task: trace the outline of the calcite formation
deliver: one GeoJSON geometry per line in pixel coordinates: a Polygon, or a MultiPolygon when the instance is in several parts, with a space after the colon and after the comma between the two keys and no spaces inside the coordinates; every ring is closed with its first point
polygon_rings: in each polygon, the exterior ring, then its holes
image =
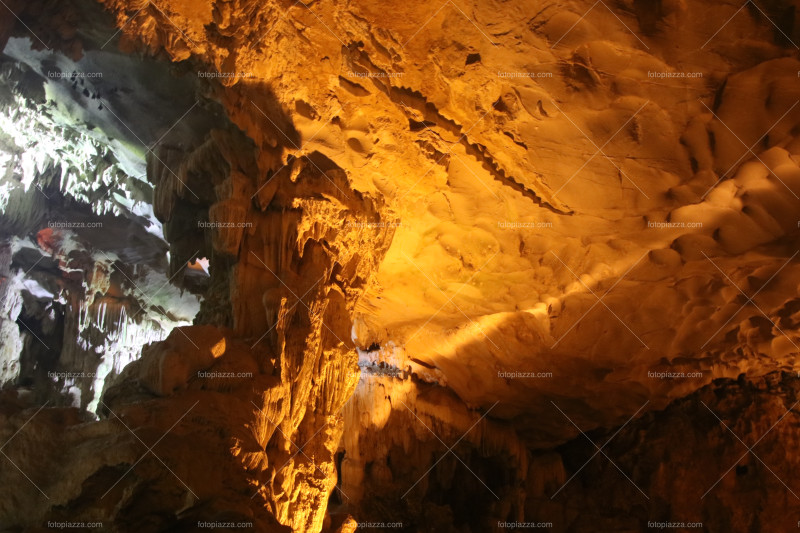
{"type": "Polygon", "coordinates": [[[701,0],[394,2],[208,0],[190,1],[73,0],[6,3],[0,21],[0,208],[0,376],[4,385],[0,406],[0,530],[31,531],[80,521],[115,531],[195,531],[205,528],[308,532],[370,530],[477,532],[537,527],[557,531],[643,531],[670,527],[714,531],[787,531],[800,523],[796,457],[800,278],[800,8],[789,0],[738,3],[701,0]],[[56,213],[72,226],[53,227],[56,213]]]}

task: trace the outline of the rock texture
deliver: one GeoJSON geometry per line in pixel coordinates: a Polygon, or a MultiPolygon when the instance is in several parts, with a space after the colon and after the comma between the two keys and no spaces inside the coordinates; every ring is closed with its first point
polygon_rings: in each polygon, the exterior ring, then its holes
{"type": "MultiPolygon", "coordinates": [[[[796,480],[798,465],[791,449],[797,438],[797,375],[775,372],[753,381],[744,379],[719,379],[662,410],[649,413],[616,429],[589,431],[553,449],[532,450],[514,436],[513,428],[467,412],[441,390],[404,384],[398,379],[369,373],[347,410],[346,424],[366,426],[367,432],[345,434],[342,491],[357,503],[355,513],[365,523],[401,523],[412,531],[502,531],[511,527],[504,524],[537,524],[551,531],[646,531],[652,529],[754,531],[788,531],[796,527],[798,509],[796,480]],[[371,431],[381,431],[382,439],[370,438],[371,431]],[[422,390],[417,398],[407,390],[422,390]],[[356,467],[367,464],[366,472],[356,467]],[[374,413],[368,422],[366,412],[374,413]]],[[[571,417],[554,404],[551,410],[568,425],[571,417]]]]}
{"type": "Polygon", "coordinates": [[[93,520],[119,531],[196,530],[202,521],[248,523],[257,531],[349,531],[400,522],[406,531],[496,531],[536,522],[557,531],[642,531],[652,522],[703,522],[708,531],[775,531],[795,526],[800,502],[791,483],[800,301],[797,239],[800,231],[800,13],[793,2],[581,1],[366,2],[184,1],[77,0],[3,5],[14,17],[0,22],[2,69],[0,312],[4,432],[10,440],[0,486],[16,487],[1,497],[0,528],[33,532],[49,521],[93,520]],[[73,220],[105,221],[108,232],[53,231],[46,222],[57,209],[73,220]],[[67,383],[50,378],[49,369],[92,371],[102,365],[108,377],[67,383]]]}
{"type": "Polygon", "coordinates": [[[797,527],[797,464],[791,450],[797,437],[797,375],[772,373],[754,381],[722,379],[672,404],[664,411],[648,414],[618,431],[591,434],[560,447],[557,452],[565,459],[561,468],[557,461],[552,475],[540,481],[539,490],[529,492],[526,516],[549,516],[556,525],[553,531],[586,530],[645,530],[649,523],[702,523],[709,530],[754,531],[788,531],[797,527]],[[609,443],[556,497],[550,496],[597,451],[591,440],[600,447],[609,443]]]}

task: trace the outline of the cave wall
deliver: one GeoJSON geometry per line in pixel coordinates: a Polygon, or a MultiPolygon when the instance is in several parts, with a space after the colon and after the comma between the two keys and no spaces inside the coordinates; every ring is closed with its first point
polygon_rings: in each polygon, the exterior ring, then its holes
{"type": "MultiPolygon", "coordinates": [[[[746,8],[730,2],[474,2],[467,6],[404,2],[390,7],[373,2],[293,4],[244,0],[156,3],[103,0],[104,13],[92,2],[9,4],[22,24],[0,26],[7,57],[41,73],[47,46],[59,50],[58,68],[99,69],[130,92],[108,92],[99,105],[69,116],[100,131],[128,176],[143,170],[147,202],[170,248],[163,279],[204,295],[193,326],[175,328],[106,382],[97,422],[87,423],[82,409],[48,408],[9,392],[4,432],[30,427],[9,450],[34,482],[2,504],[8,525],[33,528],[43,520],[87,516],[123,531],[193,530],[199,520],[251,520],[262,531],[351,531],[357,522],[396,520],[420,531],[495,531],[503,521],[548,521],[556,531],[642,530],[650,520],[701,520],[720,530],[787,528],[793,523],[797,497],[762,465],[779,463],[782,478],[791,476],[794,425],[773,434],[765,462],[741,463],[736,446],[706,412],[743,423],[730,428],[751,444],[792,404],[798,347],[797,237],[800,184],[798,17],[794,4],[778,0],[746,8]],[[620,462],[582,464],[595,453],[583,432],[598,439],[615,436],[607,452],[620,462]],[[693,497],[729,461],[736,470],[708,500],[693,497]],[[686,438],[707,468],[677,476],[694,458],[671,450],[686,438]],[[201,256],[209,261],[209,278],[196,285],[186,263],[201,256]],[[63,462],[52,459],[60,448],[72,450],[63,462]]],[[[32,341],[11,326],[4,373],[16,375],[18,345],[32,341]]],[[[60,350],[62,361],[81,368],[89,356],[71,347],[60,350]]],[[[19,317],[19,302],[5,297],[1,327],[19,317]]],[[[29,213],[44,209],[41,198],[19,212],[22,228],[29,213]]],[[[45,93],[75,103],[67,86],[45,93]]],[[[75,332],[75,314],[56,326],[75,332]]],[[[134,277],[121,258],[115,271],[134,277]]],[[[169,316],[174,299],[159,306],[169,316]]],[[[2,472],[10,484],[20,472],[2,472]]]]}

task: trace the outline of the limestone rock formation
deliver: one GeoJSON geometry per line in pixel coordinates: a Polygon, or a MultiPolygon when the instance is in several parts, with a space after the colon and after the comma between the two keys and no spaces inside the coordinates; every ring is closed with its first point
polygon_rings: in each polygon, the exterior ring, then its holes
{"type": "Polygon", "coordinates": [[[554,531],[643,531],[676,527],[712,531],[786,531],[800,523],[800,487],[795,488],[796,401],[800,346],[800,8],[793,1],[613,0],[392,2],[209,0],[174,2],[117,0],[9,1],[0,7],[0,217],[0,531],[31,532],[66,527],[127,532],[222,530],[341,532],[379,530],[471,532],[542,528],[554,531]]]}

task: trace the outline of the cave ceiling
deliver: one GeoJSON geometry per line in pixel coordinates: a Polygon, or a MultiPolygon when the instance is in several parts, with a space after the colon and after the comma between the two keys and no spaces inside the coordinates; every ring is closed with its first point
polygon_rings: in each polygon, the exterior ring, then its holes
{"type": "MultiPolygon", "coordinates": [[[[794,407],[800,360],[800,7],[790,0],[749,2],[690,0],[399,2],[204,0],[14,1],[0,7],[0,230],[2,371],[10,436],[38,406],[53,403],[33,426],[43,434],[64,430],[62,445],[73,450],[65,466],[51,466],[54,445],[25,436],[50,462],[31,467],[41,477],[87,459],[82,472],[38,491],[59,494],[54,505],[20,496],[19,511],[0,506],[19,528],[29,515],[68,520],[70,512],[95,514],[121,530],[155,531],[228,512],[254,520],[263,531],[350,531],[349,521],[380,517],[381,482],[400,495],[429,467],[435,472],[404,511],[408,524],[431,512],[425,496],[467,487],[429,505],[458,515],[485,488],[469,519],[450,518],[441,531],[496,531],[474,523],[491,518],[543,516],[558,531],[638,531],[637,522],[593,520],[644,495],[642,516],[658,516],[655,495],[720,530],[756,531],[731,496],[704,503],[676,496],[686,487],[661,478],[665,436],[655,426],[684,430],[706,462],[736,463],[735,453],[704,451],[709,412],[752,434],[746,448],[794,407]],[[539,498],[578,476],[587,444],[614,439],[608,450],[628,467],[604,463],[584,472],[602,488],[565,489],[564,498],[584,504],[591,519],[539,498]],[[204,442],[183,464],[179,441],[154,464],[135,468],[130,429],[148,428],[145,449],[189,408],[185,431],[169,438],[204,442]],[[250,375],[251,380],[202,381],[209,368],[250,375]],[[463,439],[468,451],[434,470],[445,449],[463,439]],[[226,460],[207,480],[195,471],[222,454],[226,460]],[[85,503],[99,493],[117,501],[115,510],[85,503]],[[130,464],[135,473],[104,494],[103,488],[130,464]],[[211,480],[226,485],[224,492],[188,489],[211,480]],[[736,398],[753,398],[767,407],[757,413],[736,398]],[[53,372],[94,372],[67,381],[53,372]],[[163,518],[142,521],[150,504],[163,518]],[[178,469],[156,474],[159,460],[178,469]]],[[[800,487],[769,470],[762,498],[780,491],[790,523],[758,515],[763,531],[779,531],[800,516],[800,487]]],[[[710,486],[717,471],[686,480],[710,486]]],[[[794,458],[785,469],[800,473],[794,458]]]]}

